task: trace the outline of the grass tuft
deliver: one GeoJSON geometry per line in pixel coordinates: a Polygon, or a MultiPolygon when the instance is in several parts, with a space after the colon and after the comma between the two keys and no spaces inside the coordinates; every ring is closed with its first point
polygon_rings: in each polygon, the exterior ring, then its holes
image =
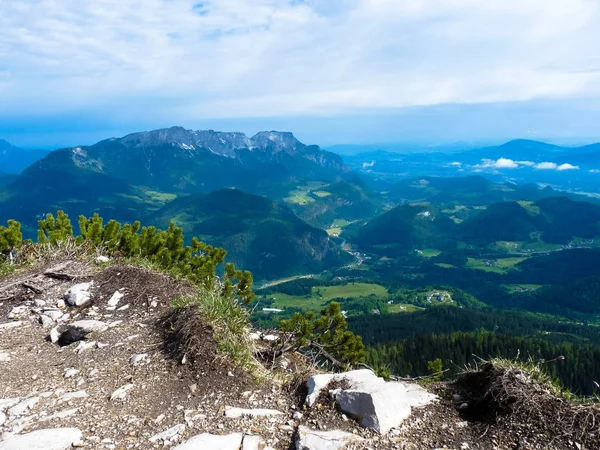
{"type": "Polygon", "coordinates": [[[196,294],[176,299],[172,305],[175,310],[196,309],[213,329],[219,352],[228,355],[234,362],[257,376],[260,365],[254,356],[254,346],[250,336],[249,312],[234,300],[221,294],[216,288],[211,290],[199,288],[196,294]]]}

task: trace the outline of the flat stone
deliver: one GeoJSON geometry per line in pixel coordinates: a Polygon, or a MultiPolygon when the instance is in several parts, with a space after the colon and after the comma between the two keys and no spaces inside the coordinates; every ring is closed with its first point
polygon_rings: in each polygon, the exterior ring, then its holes
{"type": "Polygon", "coordinates": [[[14,322],[9,322],[0,324],[0,330],[3,330],[15,328],[19,327],[23,325],[23,322],[21,321],[12,321],[14,322]]]}
{"type": "Polygon", "coordinates": [[[239,450],[242,444],[243,435],[239,433],[235,433],[227,435],[215,435],[207,433],[201,434],[191,438],[185,442],[173,448],[173,450],[239,450]]]}
{"type": "Polygon", "coordinates": [[[271,417],[276,416],[283,415],[283,413],[277,410],[271,409],[247,409],[239,408],[235,407],[225,406],[225,411],[224,415],[229,418],[236,418],[247,417],[251,418],[262,417],[271,417]]]}
{"type": "Polygon", "coordinates": [[[81,283],[71,287],[64,295],[64,299],[66,303],[72,306],[81,306],[87,303],[91,300],[91,296],[88,290],[92,287],[92,283],[81,283]]]}
{"type": "Polygon", "coordinates": [[[71,368],[64,370],[64,378],[71,378],[78,374],[80,371],[76,369],[72,368],[71,368]]]}
{"type": "Polygon", "coordinates": [[[135,365],[144,360],[148,357],[148,354],[146,353],[142,353],[144,354],[136,354],[132,356],[129,360],[129,362],[131,365],[135,365]]]}
{"type": "Polygon", "coordinates": [[[124,296],[124,294],[118,291],[116,291],[111,297],[107,303],[108,308],[109,307],[116,307],[120,301],[124,296]]]}
{"type": "Polygon", "coordinates": [[[18,397],[20,398],[14,398],[0,399],[0,411],[4,411],[9,408],[17,404],[23,400],[23,398],[18,397]]]}
{"type": "Polygon", "coordinates": [[[252,435],[246,435],[243,437],[242,450],[260,450],[264,448],[265,444],[264,440],[260,436],[252,435]]]}
{"type": "Polygon", "coordinates": [[[66,393],[59,398],[59,402],[67,402],[73,400],[73,399],[84,398],[88,397],[88,395],[86,391],[85,390],[81,390],[81,391],[70,392],[66,393]]]}
{"type": "Polygon", "coordinates": [[[74,444],[79,442],[82,438],[82,434],[80,430],[76,428],[58,428],[54,429],[47,429],[37,430],[30,433],[19,435],[12,435],[0,440],[0,450],[66,450],[71,448],[74,444]]]}
{"type": "Polygon", "coordinates": [[[111,395],[110,399],[111,401],[118,400],[123,400],[126,396],[127,391],[128,391],[134,387],[134,385],[132,384],[127,384],[123,386],[114,391],[111,395]]]}
{"type": "Polygon", "coordinates": [[[354,434],[338,430],[324,431],[313,430],[305,426],[300,426],[298,429],[298,433],[296,441],[296,450],[337,450],[352,442],[358,442],[363,440],[362,438],[354,434]]]}
{"type": "Polygon", "coordinates": [[[12,359],[11,358],[9,353],[0,352],[0,362],[8,362],[12,359]]]}
{"type": "Polygon", "coordinates": [[[166,445],[176,440],[185,429],[187,427],[183,424],[179,424],[175,426],[153,436],[149,440],[154,443],[155,442],[162,441],[166,445]]]}
{"type": "Polygon", "coordinates": [[[49,316],[45,315],[41,315],[39,318],[39,321],[41,325],[45,328],[48,328],[52,326],[54,322],[49,316]]]}
{"type": "Polygon", "coordinates": [[[60,411],[48,416],[47,416],[37,420],[41,422],[48,421],[56,419],[60,419],[72,416],[76,414],[79,410],[79,408],[74,408],[72,409],[64,410],[60,411]]]}
{"type": "Polygon", "coordinates": [[[24,415],[27,411],[34,407],[39,401],[41,397],[32,397],[23,400],[15,405],[8,409],[8,415],[11,417],[16,417],[24,415]]]}
{"type": "Polygon", "coordinates": [[[311,377],[307,382],[308,394],[306,403],[309,407],[313,405],[321,391],[333,381],[339,382],[344,381],[349,384],[350,388],[337,390],[333,394],[340,407],[341,411],[355,418],[360,421],[361,426],[373,429],[383,434],[387,433],[390,429],[399,425],[410,416],[412,407],[423,406],[433,402],[437,397],[415,383],[395,382],[387,382],[366,369],[337,374],[324,374],[311,377]]]}
{"type": "Polygon", "coordinates": [[[75,349],[76,353],[81,353],[81,352],[95,348],[97,345],[97,341],[89,341],[91,342],[80,341],[78,345],[75,349]]]}
{"type": "Polygon", "coordinates": [[[74,322],[70,324],[70,326],[80,328],[86,333],[97,332],[102,332],[108,329],[109,325],[104,322],[96,320],[80,320],[74,322]]]}
{"type": "Polygon", "coordinates": [[[43,314],[47,316],[53,320],[56,321],[63,317],[65,315],[64,314],[60,309],[56,308],[46,308],[44,309],[43,310],[43,314]]]}

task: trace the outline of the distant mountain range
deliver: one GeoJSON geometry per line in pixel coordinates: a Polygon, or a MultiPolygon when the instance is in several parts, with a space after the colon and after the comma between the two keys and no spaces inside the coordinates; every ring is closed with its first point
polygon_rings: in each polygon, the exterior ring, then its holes
{"type": "Polygon", "coordinates": [[[14,146],[4,140],[0,139],[0,178],[3,172],[5,174],[17,174],[23,171],[27,167],[45,156],[50,151],[38,150],[24,150],[14,146]]]}
{"type": "Polygon", "coordinates": [[[334,182],[343,178],[349,171],[339,156],[300,142],[289,132],[261,132],[250,138],[241,133],[227,133],[212,131],[193,131],[178,127],[131,134],[122,138],[111,138],[93,145],[56,150],[27,168],[23,173],[0,191],[0,220],[16,218],[33,227],[41,214],[61,209],[76,214],[89,214],[96,212],[122,220],[133,220],[144,216],[181,194],[204,193],[225,187],[235,187],[256,193],[280,196],[282,186],[305,179],[334,182]]]}
{"type": "Polygon", "coordinates": [[[548,185],[561,190],[589,193],[600,192],[600,144],[594,144],[578,147],[564,147],[537,141],[519,139],[498,146],[486,147],[456,152],[399,153],[386,151],[369,151],[364,153],[345,156],[344,160],[351,169],[368,177],[377,184],[377,190],[387,190],[386,186],[404,178],[423,176],[448,177],[482,174],[493,181],[500,182],[509,181],[520,184],[534,183],[548,185]]]}

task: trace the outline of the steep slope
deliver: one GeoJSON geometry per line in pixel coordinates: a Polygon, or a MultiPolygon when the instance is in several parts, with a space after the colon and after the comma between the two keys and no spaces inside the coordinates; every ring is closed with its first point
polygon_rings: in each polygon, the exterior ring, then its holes
{"type": "Polygon", "coordinates": [[[400,255],[412,250],[428,248],[446,248],[450,243],[451,237],[456,227],[455,223],[436,208],[429,204],[408,204],[399,206],[372,220],[363,226],[353,226],[348,228],[344,235],[363,250],[388,256],[400,255]]]}
{"type": "Polygon", "coordinates": [[[235,189],[222,189],[206,195],[198,194],[180,198],[168,204],[162,209],[146,218],[145,222],[166,228],[171,220],[183,228],[186,234],[196,236],[208,243],[228,249],[228,260],[253,272],[256,279],[270,279],[303,273],[316,273],[349,260],[349,255],[340,251],[329,239],[326,232],[312,227],[301,220],[286,207],[264,197],[251,194],[235,189]]]}
{"type": "Polygon", "coordinates": [[[7,174],[17,174],[24,170],[27,167],[45,156],[49,152],[41,150],[24,150],[14,146],[4,140],[0,139],[0,172],[3,172],[7,174]]]}
{"type": "Polygon", "coordinates": [[[370,189],[358,179],[346,181],[341,181],[312,191],[308,193],[312,201],[303,203],[291,203],[290,208],[302,219],[314,226],[322,228],[329,228],[336,219],[348,222],[359,220],[367,220],[374,216],[381,211],[384,205],[384,201],[381,195],[370,189]]]}

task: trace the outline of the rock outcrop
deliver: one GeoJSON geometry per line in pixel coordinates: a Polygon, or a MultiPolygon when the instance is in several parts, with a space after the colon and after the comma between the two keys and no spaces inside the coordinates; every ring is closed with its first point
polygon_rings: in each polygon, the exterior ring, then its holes
{"type": "Polygon", "coordinates": [[[311,377],[307,382],[308,392],[306,403],[310,408],[323,390],[333,382],[345,383],[346,387],[335,389],[332,394],[343,412],[357,419],[362,426],[373,429],[380,433],[385,434],[392,428],[401,425],[404,420],[410,416],[413,407],[425,406],[435,400],[436,396],[428,392],[417,384],[401,382],[387,382],[366,369],[337,374],[322,374],[311,377]]]}

